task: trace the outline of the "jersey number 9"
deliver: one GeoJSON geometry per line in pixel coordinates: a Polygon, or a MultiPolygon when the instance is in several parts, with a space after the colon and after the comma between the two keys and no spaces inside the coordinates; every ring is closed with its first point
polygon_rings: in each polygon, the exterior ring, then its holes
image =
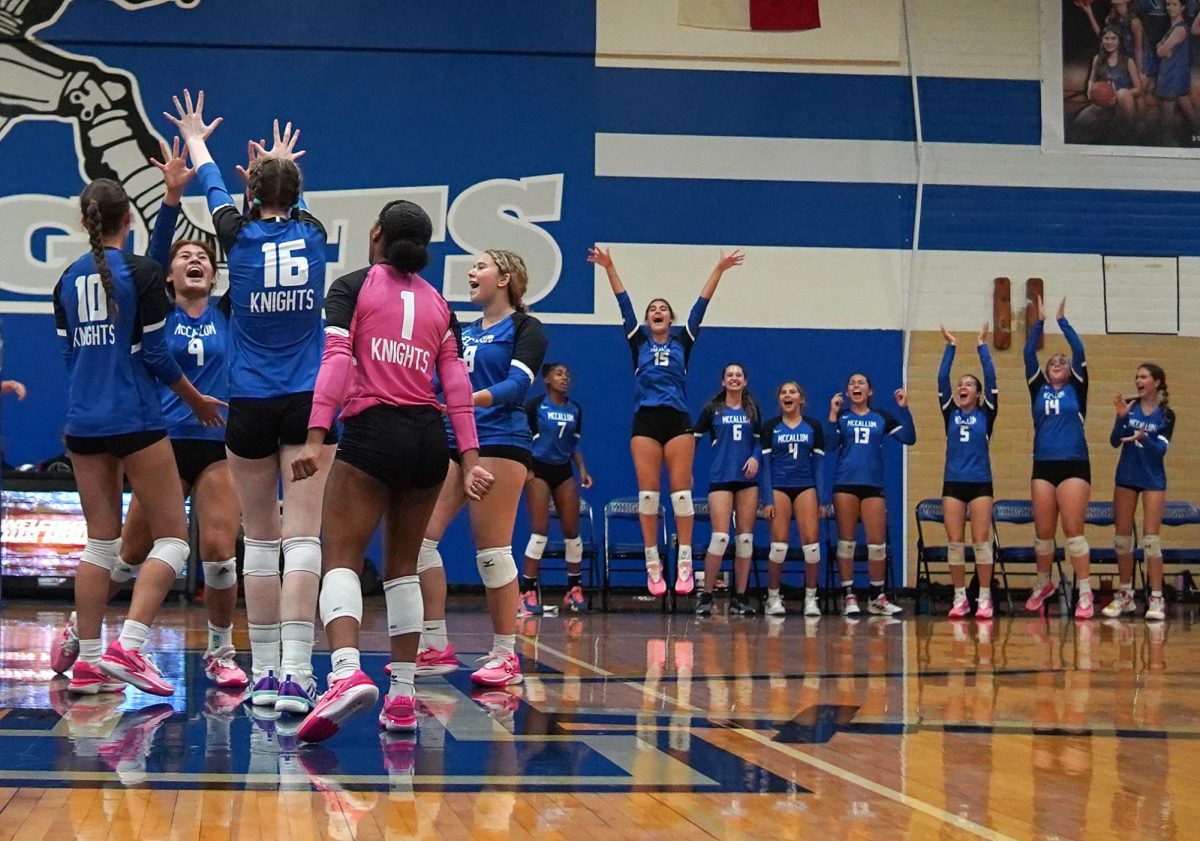
{"type": "Polygon", "coordinates": [[[194,337],[188,341],[187,350],[188,353],[196,357],[196,363],[197,367],[203,367],[205,363],[204,354],[204,344],[201,338],[194,337]]]}
{"type": "Polygon", "coordinates": [[[280,243],[263,243],[262,248],[264,260],[264,288],[271,289],[277,286],[287,287],[307,286],[309,273],[309,264],[305,255],[294,253],[305,248],[305,240],[297,239],[280,243]]]}

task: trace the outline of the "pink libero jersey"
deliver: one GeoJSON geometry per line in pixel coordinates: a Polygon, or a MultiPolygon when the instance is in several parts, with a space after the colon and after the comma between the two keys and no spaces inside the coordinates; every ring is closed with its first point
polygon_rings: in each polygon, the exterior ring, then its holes
{"type": "Polygon", "coordinates": [[[460,451],[478,448],[472,390],[462,354],[459,324],[441,294],[418,275],[406,275],[386,264],[376,264],[336,279],[325,298],[326,341],[309,421],[310,428],[330,429],[338,407],[344,420],[376,405],[441,407],[433,386],[435,371],[446,401],[446,408],[460,451]]]}

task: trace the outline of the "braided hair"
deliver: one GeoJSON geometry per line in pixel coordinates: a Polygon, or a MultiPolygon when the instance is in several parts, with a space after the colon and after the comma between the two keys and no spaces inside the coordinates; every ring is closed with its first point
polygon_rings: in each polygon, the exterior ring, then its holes
{"type": "Polygon", "coordinates": [[[296,205],[300,197],[302,182],[300,170],[293,161],[273,156],[268,156],[258,160],[250,171],[247,183],[247,189],[253,200],[249,213],[250,218],[256,220],[261,218],[262,206],[290,208],[296,205]]]}
{"type": "Polygon", "coordinates": [[[112,272],[107,260],[103,239],[120,231],[129,213],[130,199],[121,184],[111,179],[102,178],[92,181],[80,195],[80,208],[87,229],[92,256],[106,296],[110,317],[117,313],[117,303],[112,272]]]}

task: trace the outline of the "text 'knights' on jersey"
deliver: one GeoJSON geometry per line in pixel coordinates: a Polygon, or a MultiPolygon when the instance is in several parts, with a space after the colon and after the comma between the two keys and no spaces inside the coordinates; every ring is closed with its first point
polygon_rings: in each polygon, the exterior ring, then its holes
{"type": "Polygon", "coordinates": [[[302,207],[293,218],[247,219],[236,209],[215,164],[207,163],[197,171],[228,263],[231,307],[230,373],[231,397],[266,398],[313,390],[323,350],[322,314],[326,268],[326,233],[320,222],[302,207]]]}
{"type": "MultiPolygon", "coordinates": [[[[482,317],[463,328],[463,355],[474,391],[488,390],[492,395],[491,407],[476,407],[475,416],[480,446],[503,445],[531,449],[532,436],[524,408],[525,396],[536,371],[541,367],[548,343],[543,327],[537,319],[522,312],[517,312],[485,328],[482,317]]],[[[455,445],[451,429],[451,445],[455,445]]]]}
{"type": "Polygon", "coordinates": [[[170,306],[161,267],[151,259],[109,248],[105,251],[111,273],[114,300],[109,302],[91,252],[79,258],[63,273],[53,292],[55,320],[69,374],[69,390],[65,433],[83,438],[165,429],[157,382],[175,384],[183,374],[168,350],[164,330],[170,306]]]}
{"type": "Polygon", "coordinates": [[[1087,407],[1088,377],[1084,347],[1078,335],[1063,317],[1057,321],[1071,348],[1070,373],[1067,381],[1057,388],[1048,382],[1037,358],[1037,343],[1043,332],[1044,322],[1040,320],[1035,322],[1030,330],[1024,350],[1025,372],[1031,397],[1031,409],[1034,427],[1034,461],[1064,461],[1085,460],[1089,458],[1085,429],[1087,407]]]}
{"type": "Polygon", "coordinates": [[[804,489],[818,486],[817,471],[819,463],[825,452],[824,431],[819,421],[808,417],[801,417],[795,426],[790,426],[781,415],[768,421],[763,427],[761,443],[764,459],[764,468],[769,472],[766,480],[768,489],[804,489]]]}
{"type": "Polygon", "coordinates": [[[572,459],[582,432],[582,407],[569,397],[561,405],[555,402],[547,394],[534,398],[527,403],[525,409],[529,427],[532,435],[532,453],[534,460],[545,464],[558,465],[566,464],[572,459]]]}
{"type": "Polygon", "coordinates": [[[834,485],[854,485],[882,488],[884,483],[883,441],[890,436],[904,445],[911,445],[917,440],[911,412],[905,407],[898,407],[898,418],[884,412],[871,409],[861,415],[845,408],[839,415],[835,429],[837,456],[834,485]]]}
{"type": "Polygon", "coordinates": [[[698,298],[691,311],[686,325],[670,327],[665,343],[655,341],[649,328],[638,321],[628,294],[623,292],[616,295],[623,322],[623,326],[630,346],[635,373],[634,407],[668,406],[687,413],[686,380],[688,361],[708,304],[708,299],[698,298]]]}
{"type": "MultiPolygon", "coordinates": [[[[169,352],[199,392],[227,403],[229,396],[228,341],[229,333],[228,304],[212,298],[203,313],[194,318],[177,304],[168,316],[165,331],[169,352]]],[[[160,395],[169,437],[173,439],[198,439],[224,441],[224,429],[220,427],[204,427],[184,401],[168,387],[160,386],[160,395]]]]}
{"type": "Polygon", "coordinates": [[[710,467],[710,483],[747,482],[761,482],[764,475],[762,468],[763,455],[760,445],[761,426],[742,407],[734,408],[721,404],[714,408],[710,402],[702,411],[694,426],[694,434],[698,439],[708,435],[712,448],[712,461],[710,467]],[[754,457],[759,463],[759,470],[756,476],[750,478],[745,474],[744,467],[748,459],[754,457]]]}
{"type": "Polygon", "coordinates": [[[979,405],[964,412],[955,404],[955,390],[950,381],[951,368],[955,355],[955,346],[947,343],[938,373],[938,390],[939,402],[946,429],[947,439],[944,478],[945,482],[987,483],[992,481],[989,445],[998,410],[998,393],[995,368],[987,344],[977,345],[983,374],[983,390],[979,405]]]}
{"type": "Polygon", "coordinates": [[[1121,448],[1115,479],[1117,485],[1143,490],[1165,490],[1167,482],[1164,461],[1175,426],[1175,414],[1171,408],[1159,405],[1147,414],[1139,401],[1135,399],[1130,402],[1130,410],[1126,416],[1116,418],[1110,438],[1112,446],[1121,448]],[[1122,442],[1123,438],[1132,436],[1139,432],[1144,433],[1145,437],[1138,441],[1122,442]]]}

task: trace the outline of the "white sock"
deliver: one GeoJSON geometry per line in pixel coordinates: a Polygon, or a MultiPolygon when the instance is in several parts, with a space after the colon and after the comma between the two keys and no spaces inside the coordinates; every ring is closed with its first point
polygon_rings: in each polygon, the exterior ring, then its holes
{"type": "Polygon", "coordinates": [[[811,599],[815,599],[818,594],[817,588],[813,587],[805,587],[805,594],[806,598],[811,599]]]}
{"type": "Polygon", "coordinates": [[[1036,578],[1036,589],[1040,590],[1049,584],[1050,578],[1050,573],[1038,571],[1036,578]]]}
{"type": "Polygon", "coordinates": [[[332,669],[331,674],[334,679],[344,679],[352,675],[361,668],[360,651],[355,647],[343,647],[335,650],[331,653],[331,659],[332,669]]]}
{"type": "Polygon", "coordinates": [[[979,601],[991,601],[991,592],[990,587],[981,586],[979,589],[978,598],[979,601]]]}
{"type": "Polygon", "coordinates": [[[276,623],[263,625],[253,624],[248,625],[252,663],[252,671],[259,674],[264,674],[269,670],[275,671],[278,677],[280,665],[280,642],[281,630],[280,625],[276,623]]]}
{"type": "Polygon", "coordinates": [[[214,652],[226,647],[232,647],[232,633],[233,629],[232,625],[223,628],[215,625],[211,621],[208,623],[209,635],[209,641],[208,652],[214,652]]]}
{"type": "Polygon", "coordinates": [[[692,562],[692,548],[688,545],[681,545],[678,550],[678,558],[679,562],[692,562]]]}
{"type": "Polygon", "coordinates": [[[966,587],[954,587],[954,600],[957,602],[966,600],[966,587]]]}
{"type": "Polygon", "coordinates": [[[414,682],[415,678],[415,662],[402,662],[392,661],[391,666],[390,683],[388,697],[406,696],[411,697],[415,694],[414,682]]]}
{"type": "Polygon", "coordinates": [[[420,643],[421,649],[435,648],[443,651],[448,645],[448,637],[445,618],[440,620],[427,620],[423,622],[420,643]]]}
{"type": "Polygon", "coordinates": [[[77,632],[77,616],[75,611],[72,611],[69,617],[68,631],[70,638],[78,641],[79,639],[77,632]]]}
{"type": "Polygon", "coordinates": [[[513,655],[515,652],[515,634],[504,635],[502,634],[493,634],[493,645],[491,653],[497,656],[513,655]]]}
{"type": "Polygon", "coordinates": [[[1134,588],[1132,582],[1127,583],[1122,583],[1120,586],[1120,590],[1128,595],[1132,596],[1134,592],[1134,588]]]}
{"type": "Polygon", "coordinates": [[[312,652],[314,633],[314,623],[292,620],[282,622],[280,627],[281,639],[281,654],[280,667],[284,675],[291,674],[295,677],[309,678],[312,674],[312,652]]]}
{"type": "Polygon", "coordinates": [[[103,653],[102,641],[99,639],[79,639],[80,651],[79,658],[90,665],[96,666],[101,658],[103,653]]]}
{"type": "MultiPolygon", "coordinates": [[[[1162,598],[1163,594],[1161,590],[1151,590],[1151,598],[1162,598]]],[[[82,647],[81,650],[82,653],[82,647]]]]}
{"type": "Polygon", "coordinates": [[[136,621],[127,619],[123,625],[118,640],[119,644],[126,650],[139,651],[145,644],[150,630],[148,626],[136,621]]]}
{"type": "Polygon", "coordinates": [[[1090,578],[1082,578],[1078,580],[1078,586],[1080,597],[1087,595],[1091,596],[1092,590],[1090,578]]]}
{"type": "Polygon", "coordinates": [[[644,547],[645,561],[648,570],[655,568],[661,571],[661,561],[657,546],[648,546],[644,547]]]}
{"type": "Polygon", "coordinates": [[[768,598],[772,599],[780,597],[780,590],[777,588],[773,589],[768,587],[768,598]]]}

